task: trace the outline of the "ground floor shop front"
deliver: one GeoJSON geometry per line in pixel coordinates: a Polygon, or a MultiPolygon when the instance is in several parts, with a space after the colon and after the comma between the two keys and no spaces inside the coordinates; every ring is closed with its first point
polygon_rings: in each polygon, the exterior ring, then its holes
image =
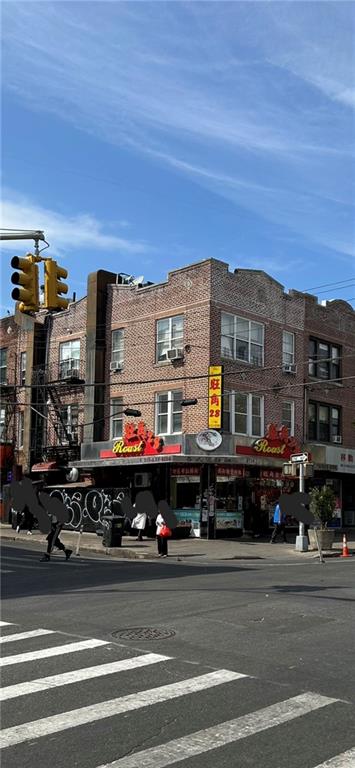
{"type": "MultiPolygon", "coordinates": [[[[160,500],[166,500],[175,513],[178,523],[175,536],[218,537],[239,537],[246,531],[256,535],[268,534],[275,504],[282,493],[293,493],[299,489],[299,479],[283,475],[283,465],[299,447],[283,427],[278,429],[276,425],[270,425],[267,434],[259,440],[244,439],[228,434],[221,436],[220,443],[216,448],[201,448],[196,435],[176,435],[158,438],[141,423],[130,425],[129,435],[115,441],[82,445],[80,462],[76,463],[83,479],[84,475],[92,488],[74,499],[78,517],[78,506],[85,504],[85,515],[96,520],[100,508],[100,515],[112,509],[112,502],[125,494],[129,495],[133,503],[141,490],[150,490],[157,505],[160,500]]],[[[314,466],[314,477],[307,482],[306,491],[314,485],[331,484],[337,499],[337,512],[334,526],[355,526],[355,451],[316,445],[306,446],[314,466]]],[[[297,528],[297,520],[288,517],[287,525],[297,528]]]]}
{"type": "MultiPolygon", "coordinates": [[[[268,534],[275,504],[281,493],[296,490],[297,481],[283,477],[281,467],[249,465],[230,457],[182,456],[161,457],[139,462],[130,459],[112,464],[109,459],[90,468],[92,486],[77,491],[63,488],[61,492],[64,502],[75,510],[76,529],[80,518],[83,523],[83,515],[92,521],[112,510],[112,502],[128,494],[134,504],[139,491],[150,490],[157,504],[165,499],[175,514],[178,524],[174,536],[179,537],[191,536],[212,538],[239,537],[246,531],[256,535],[268,534]],[[84,509],[82,516],[78,508],[84,509]]],[[[289,519],[288,523],[293,526],[296,522],[289,519]]]]}

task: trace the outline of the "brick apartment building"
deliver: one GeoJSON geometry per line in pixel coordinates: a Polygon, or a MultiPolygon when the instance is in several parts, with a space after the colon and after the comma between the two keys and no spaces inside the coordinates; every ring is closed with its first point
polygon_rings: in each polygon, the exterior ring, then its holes
{"type": "Polygon", "coordinates": [[[2,388],[4,395],[0,423],[4,445],[15,447],[15,462],[26,471],[38,472],[71,505],[73,520],[79,521],[78,504],[91,521],[109,507],[116,489],[129,489],[132,497],[144,487],[151,488],[157,500],[166,497],[177,513],[182,529],[205,529],[213,509],[217,534],[236,533],[249,526],[252,506],[258,509],[260,527],[267,527],[271,506],[280,493],[296,487],[296,478],[282,478],[282,465],[293,451],[310,450],[316,473],[311,483],[330,483],[337,495],[344,525],[355,525],[355,406],[352,394],[355,380],[355,312],[347,302],[335,301],[322,306],[315,297],[295,291],[285,292],[282,285],[262,271],[243,269],[230,272],[227,264],[211,259],[170,272],[166,282],[139,286],[123,284],[119,275],[101,271],[89,275],[87,296],[58,314],[38,313],[34,322],[18,314],[1,322],[2,388]],[[208,367],[223,365],[223,415],[220,445],[198,447],[195,437],[208,428],[208,367]],[[78,480],[70,484],[59,467],[74,466],[81,472],[78,480]],[[139,409],[141,417],[133,420],[122,413],[126,407],[139,409]],[[193,406],[180,403],[197,399],[193,406]]]}

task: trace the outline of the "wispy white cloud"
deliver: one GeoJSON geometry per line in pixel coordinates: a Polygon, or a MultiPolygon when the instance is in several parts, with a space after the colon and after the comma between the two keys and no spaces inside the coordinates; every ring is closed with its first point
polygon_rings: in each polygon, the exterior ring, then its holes
{"type": "MultiPolygon", "coordinates": [[[[78,213],[73,216],[47,209],[38,204],[16,194],[5,190],[2,198],[0,209],[1,227],[9,229],[36,230],[43,230],[47,240],[50,244],[52,254],[66,253],[87,248],[99,251],[112,251],[129,255],[150,253],[152,249],[147,243],[124,238],[109,233],[107,223],[98,221],[96,217],[89,213],[78,213]]],[[[18,241],[5,241],[1,244],[5,249],[18,251],[18,241]]]]}
{"type": "MultiPolygon", "coordinates": [[[[41,13],[35,13],[33,3],[5,3],[4,14],[4,80],[13,93],[38,110],[47,110],[104,141],[144,154],[264,220],[297,234],[301,242],[333,249],[348,258],[352,253],[353,228],[338,210],[342,204],[348,212],[355,200],[354,173],[349,172],[354,154],[352,107],[354,103],[354,6],[350,3],[260,3],[86,3],[84,16],[81,3],[41,3],[41,13]]],[[[99,248],[119,249],[141,254],[148,246],[108,234],[92,216],[84,214],[70,218],[70,235],[76,243],[85,243],[84,234],[99,248]]]]}

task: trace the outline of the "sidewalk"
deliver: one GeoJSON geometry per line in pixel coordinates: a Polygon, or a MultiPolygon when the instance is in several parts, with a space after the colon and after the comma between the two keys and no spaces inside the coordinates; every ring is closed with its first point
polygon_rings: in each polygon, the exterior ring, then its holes
{"type": "MultiPolygon", "coordinates": [[[[186,559],[193,558],[199,561],[256,560],[283,560],[294,561],[317,558],[318,554],[315,550],[304,553],[295,551],[295,536],[290,537],[290,543],[276,543],[271,545],[267,539],[252,539],[246,535],[240,539],[232,540],[209,540],[193,538],[169,541],[169,557],[175,559],[186,559]]],[[[93,533],[83,533],[80,538],[80,553],[98,553],[102,555],[106,554],[120,559],[151,560],[157,559],[157,548],[155,540],[149,539],[139,543],[132,537],[124,536],[121,547],[106,549],[102,544],[102,538],[93,533]]],[[[26,531],[21,531],[18,535],[9,524],[0,523],[0,534],[3,541],[24,541],[28,544],[37,544],[45,552],[46,537],[37,531],[28,536],[26,531]]],[[[75,552],[79,538],[79,534],[71,531],[62,531],[61,538],[67,547],[75,552]]],[[[334,543],[332,551],[324,553],[325,557],[338,557],[342,550],[342,543],[340,539],[334,543]]],[[[355,554],[355,540],[348,542],[349,551],[355,554]]]]}

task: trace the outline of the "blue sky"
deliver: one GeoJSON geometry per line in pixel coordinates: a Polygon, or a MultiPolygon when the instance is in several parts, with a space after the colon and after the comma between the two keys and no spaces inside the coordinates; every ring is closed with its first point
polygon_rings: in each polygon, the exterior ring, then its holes
{"type": "MultiPolygon", "coordinates": [[[[348,2],[65,2],[3,2],[2,149],[2,227],[43,228],[52,248],[47,252],[68,268],[70,289],[83,296],[87,272],[101,268],[143,275],[151,281],[163,280],[169,270],[208,257],[223,259],[233,268],[246,267],[267,270],[287,288],[310,289],[330,283],[318,291],[320,299],[339,297],[355,301],[355,163],[355,77],[355,5],[348,2]]],[[[31,243],[7,245],[2,254],[3,295],[2,312],[12,305],[9,286],[11,254],[30,249],[31,243]]]]}

